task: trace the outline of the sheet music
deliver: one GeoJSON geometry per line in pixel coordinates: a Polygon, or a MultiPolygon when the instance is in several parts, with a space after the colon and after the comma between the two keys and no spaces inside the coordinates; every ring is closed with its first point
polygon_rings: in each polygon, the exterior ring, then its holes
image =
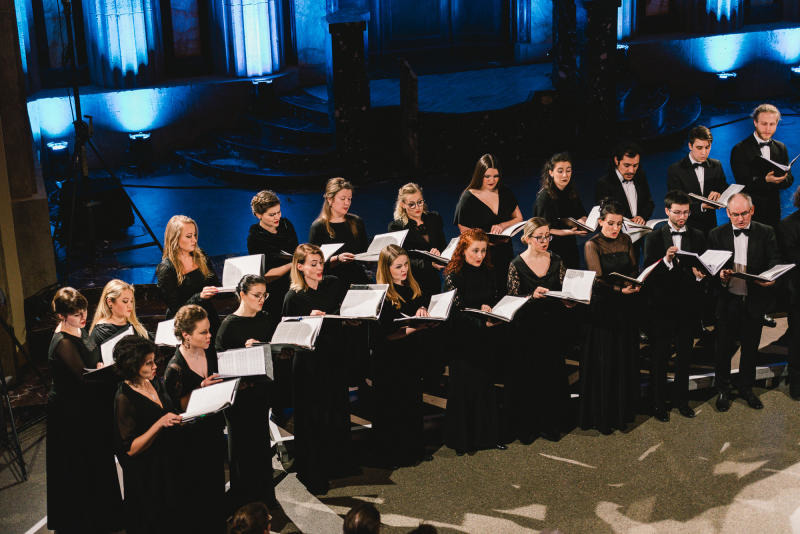
{"type": "Polygon", "coordinates": [[[368,261],[377,261],[380,253],[386,246],[394,244],[402,247],[404,241],[408,233],[408,229],[399,231],[375,235],[366,252],[354,255],[357,260],[368,261]]]}
{"type": "Polygon", "coordinates": [[[184,422],[195,418],[204,415],[217,412],[233,404],[235,396],[240,380],[238,379],[217,383],[206,387],[198,388],[192,391],[186,410],[181,416],[184,422]]]}
{"type": "Polygon", "coordinates": [[[219,292],[234,292],[238,284],[243,276],[248,274],[261,275],[264,256],[263,254],[226,258],[223,269],[222,286],[217,288],[219,292]]]}
{"type": "Polygon", "coordinates": [[[639,285],[643,285],[645,280],[650,274],[658,265],[662,260],[661,258],[655,262],[651,265],[646,268],[636,277],[632,277],[615,272],[611,273],[611,276],[615,276],[622,279],[635,283],[639,285]]]}
{"type": "Polygon", "coordinates": [[[600,212],[600,207],[599,205],[593,206],[588,215],[586,220],[584,224],[589,227],[595,230],[597,229],[600,212]]]}
{"type": "Polygon", "coordinates": [[[158,345],[170,346],[177,347],[181,342],[174,336],[174,318],[165,321],[159,322],[157,328],[155,342],[158,345]]]}
{"type": "Polygon", "coordinates": [[[769,158],[763,156],[759,156],[775,167],[785,172],[789,171],[795,162],[800,156],[800,154],[793,159],[792,159],[788,165],[781,164],[774,161],[769,158]]]}
{"type": "Polygon", "coordinates": [[[756,279],[764,281],[773,281],[795,267],[795,264],[779,264],[759,274],[740,273],[736,272],[731,276],[748,279],[746,278],[756,279]]]}
{"type": "Polygon", "coordinates": [[[499,235],[509,236],[510,237],[515,235],[522,230],[527,221],[521,221],[523,222],[516,223],[504,229],[499,235]]]}
{"type": "Polygon", "coordinates": [[[718,199],[713,201],[703,196],[693,193],[689,193],[689,196],[718,208],[725,208],[730,197],[742,191],[745,186],[741,184],[731,184],[723,191],[718,199]]]}
{"type": "Polygon", "coordinates": [[[332,243],[330,244],[324,244],[319,247],[323,255],[323,260],[327,262],[345,243],[332,243]]]}
{"type": "Polygon", "coordinates": [[[505,317],[510,320],[511,320],[516,313],[518,309],[528,302],[529,298],[525,297],[506,295],[491,309],[493,314],[505,317]]]}
{"type": "Polygon", "coordinates": [[[289,345],[307,348],[313,350],[318,336],[323,323],[323,316],[307,316],[305,317],[286,317],[278,324],[270,342],[271,345],[289,345]]]}
{"type": "Polygon", "coordinates": [[[431,317],[446,319],[449,315],[456,290],[453,290],[438,294],[432,296],[428,308],[428,312],[431,317]]]}
{"type": "Polygon", "coordinates": [[[705,269],[708,272],[713,276],[717,274],[719,271],[734,254],[730,251],[709,249],[701,255],[691,252],[680,250],[676,251],[678,255],[689,256],[696,258],[705,269]]]}
{"type": "Polygon", "coordinates": [[[129,325],[129,327],[113,337],[102,343],[100,347],[102,360],[105,366],[112,365],[114,364],[113,353],[114,348],[123,337],[133,334],[133,327],[129,325]]]}
{"type": "Polygon", "coordinates": [[[456,237],[452,238],[446,247],[442,252],[441,250],[441,256],[449,260],[451,259],[460,238],[456,237]]]}
{"type": "Polygon", "coordinates": [[[593,284],[596,274],[594,271],[588,271],[571,269],[567,269],[562,286],[562,291],[548,291],[545,296],[577,301],[587,304],[590,303],[593,284]]]}
{"type": "Polygon", "coordinates": [[[223,376],[266,376],[271,379],[274,379],[274,375],[272,361],[272,353],[269,344],[263,344],[256,346],[230,350],[218,353],[218,373],[223,376]]]}
{"type": "Polygon", "coordinates": [[[355,289],[351,288],[347,293],[340,307],[340,314],[337,316],[329,316],[333,318],[351,318],[376,319],[380,312],[388,286],[385,284],[374,284],[369,286],[371,289],[355,289]]]}

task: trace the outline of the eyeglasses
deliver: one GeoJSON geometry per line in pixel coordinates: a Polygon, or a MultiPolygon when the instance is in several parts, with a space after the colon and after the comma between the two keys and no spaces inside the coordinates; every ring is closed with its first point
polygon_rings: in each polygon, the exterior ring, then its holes
{"type": "Polygon", "coordinates": [[[269,295],[269,293],[250,293],[249,295],[253,297],[258,300],[265,300],[269,295]]]}
{"type": "Polygon", "coordinates": [[[671,213],[677,216],[689,216],[691,212],[689,211],[691,210],[686,210],[680,211],[670,210],[671,213]]]}
{"type": "Polygon", "coordinates": [[[744,217],[750,214],[750,210],[748,210],[743,212],[737,213],[730,213],[730,218],[735,218],[744,217]]]}
{"type": "Polygon", "coordinates": [[[418,200],[420,201],[412,202],[404,202],[407,207],[410,208],[420,207],[420,208],[424,207],[425,201],[423,200],[418,200]]]}
{"type": "Polygon", "coordinates": [[[539,236],[531,236],[531,238],[541,243],[548,242],[552,240],[552,235],[550,234],[545,234],[547,235],[539,236]]]}

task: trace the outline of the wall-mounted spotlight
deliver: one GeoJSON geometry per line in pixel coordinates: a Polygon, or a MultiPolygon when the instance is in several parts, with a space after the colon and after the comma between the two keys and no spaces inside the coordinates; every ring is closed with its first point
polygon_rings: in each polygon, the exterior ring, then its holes
{"type": "Polygon", "coordinates": [[[794,87],[796,91],[800,91],[800,66],[795,66],[790,68],[790,82],[794,87]]]}
{"type": "Polygon", "coordinates": [[[251,108],[253,112],[263,115],[268,116],[274,112],[276,106],[277,98],[272,78],[268,78],[261,77],[251,79],[251,108]]]}
{"type": "Polygon", "coordinates": [[[716,82],[714,85],[714,96],[716,101],[725,102],[737,96],[737,73],[733,71],[725,71],[715,73],[716,78],[716,82]]]}
{"type": "Polygon", "coordinates": [[[69,145],[68,141],[50,141],[45,144],[45,148],[42,160],[43,173],[45,178],[49,179],[53,179],[59,182],[66,180],[70,175],[71,170],[69,145]]]}
{"type": "Polygon", "coordinates": [[[730,72],[720,72],[716,74],[719,80],[729,80],[734,79],[737,77],[737,73],[732,71],[730,72]]]}
{"type": "Polygon", "coordinates": [[[129,142],[128,151],[131,158],[131,164],[135,166],[140,176],[144,173],[153,171],[153,150],[151,132],[134,132],[128,134],[129,142]]]}

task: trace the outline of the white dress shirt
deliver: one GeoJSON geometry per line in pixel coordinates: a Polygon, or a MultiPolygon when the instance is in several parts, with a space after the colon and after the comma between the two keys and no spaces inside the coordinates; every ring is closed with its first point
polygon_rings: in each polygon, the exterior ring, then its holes
{"type": "MultiPolygon", "coordinates": [[[[734,270],[737,272],[746,272],[747,262],[747,253],[749,237],[743,233],[738,236],[734,236],[734,270]]],[[[728,289],[732,294],[744,296],[747,295],[747,284],[744,279],[733,277],[730,281],[728,289]]],[[[744,229],[750,229],[749,225],[744,229]]],[[[737,228],[732,226],[734,230],[737,228]]]]}
{"type": "MultiPolygon", "coordinates": [[[[694,169],[699,185],[701,195],[705,196],[704,189],[704,175],[705,167],[701,165],[695,168],[694,169]]],[[[692,165],[699,163],[702,163],[697,161],[692,158],[691,154],[688,155],[689,159],[692,165]]]]}
{"type": "MultiPolygon", "coordinates": [[[[760,151],[762,156],[768,159],[771,159],[771,151],[769,145],[765,145],[760,147],[760,151]]],[[[757,132],[754,132],[754,138],[756,139],[757,143],[761,143],[766,142],[771,140],[769,139],[762,139],[758,136],[757,132]]]]}
{"type": "Polygon", "coordinates": [[[625,180],[619,170],[615,169],[616,174],[622,185],[623,190],[626,196],[631,213],[632,218],[637,217],[637,210],[638,198],[635,186],[633,180],[625,180]]]}
{"type": "MultiPolygon", "coordinates": [[[[679,251],[683,249],[681,249],[682,239],[683,235],[671,235],[673,245],[677,247],[679,251]]],[[[671,232],[678,232],[681,234],[685,234],[686,230],[685,226],[679,229],[673,226],[669,220],[667,224],[671,232]]],[[[665,254],[663,261],[666,266],[667,266],[668,270],[672,270],[674,264],[670,261],[668,261],[665,254]]]]}

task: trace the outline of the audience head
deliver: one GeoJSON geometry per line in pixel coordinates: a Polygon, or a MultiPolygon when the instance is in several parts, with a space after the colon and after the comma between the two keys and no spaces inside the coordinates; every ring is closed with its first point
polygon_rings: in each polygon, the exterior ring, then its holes
{"type": "Polygon", "coordinates": [[[330,223],[332,219],[337,219],[344,218],[349,225],[354,236],[357,235],[357,226],[355,221],[352,217],[348,217],[349,210],[352,202],[353,188],[352,184],[340,176],[328,180],[323,196],[324,198],[321,212],[317,219],[323,221],[330,237],[333,238],[335,233],[330,223]]]}
{"type": "Polygon", "coordinates": [[[184,215],[173,215],[167,223],[164,235],[164,246],[162,258],[169,260],[176,271],[179,285],[183,280],[184,274],[183,264],[178,258],[183,254],[188,254],[200,270],[204,277],[208,278],[211,274],[204,255],[198,244],[198,227],[194,220],[184,215]]]}
{"type": "Polygon", "coordinates": [[[523,228],[521,241],[529,247],[543,251],[548,249],[552,237],[550,233],[550,227],[548,221],[541,217],[533,217],[527,221],[523,228]]]}
{"type": "Polygon", "coordinates": [[[378,534],[380,531],[380,514],[373,504],[367,503],[360,503],[356,505],[345,515],[343,527],[343,534],[378,534]]]}
{"type": "Polygon", "coordinates": [[[701,125],[693,128],[689,131],[688,138],[688,144],[691,156],[694,161],[700,163],[707,161],[710,153],[713,136],[709,128],[701,125]]]}
{"type": "Polygon", "coordinates": [[[461,270],[465,262],[472,266],[477,267],[485,265],[491,269],[492,266],[488,250],[489,239],[487,234],[481,229],[471,229],[462,233],[457,244],[450,261],[445,269],[445,274],[456,273],[461,270]]]}
{"type": "Polygon", "coordinates": [[[617,238],[622,229],[624,214],[622,205],[616,200],[609,198],[605,198],[600,203],[600,213],[598,223],[601,228],[601,232],[605,237],[613,239],[617,238]]]}
{"type": "Polygon", "coordinates": [[[319,281],[322,280],[324,265],[324,258],[321,250],[318,246],[306,243],[298,246],[295,251],[293,256],[290,276],[291,282],[291,289],[298,292],[309,288],[308,279],[319,281]]]}
{"type": "Polygon", "coordinates": [[[156,345],[148,338],[137,335],[129,335],[122,338],[114,347],[113,356],[117,371],[122,379],[134,382],[140,382],[144,380],[151,380],[155,378],[157,369],[155,361],[156,345]]]}
{"type": "Polygon", "coordinates": [[[420,524],[419,526],[408,533],[409,534],[437,534],[436,528],[431,525],[425,524],[420,524]]]}
{"type": "Polygon", "coordinates": [[[405,285],[411,288],[413,292],[413,299],[421,295],[421,290],[419,285],[415,279],[411,268],[408,254],[404,249],[396,245],[392,244],[385,247],[381,250],[379,257],[376,278],[377,283],[382,284],[388,284],[387,297],[398,310],[404,300],[395,289],[395,285],[405,285]]]}
{"type": "Polygon", "coordinates": [[[56,292],[52,300],[51,305],[52,311],[61,322],[74,329],[79,329],[84,327],[86,322],[88,303],[85,297],[75,289],[71,287],[63,287],[56,292]]]}
{"type": "Polygon", "coordinates": [[[182,345],[188,348],[199,348],[206,349],[210,346],[211,339],[210,322],[208,318],[207,313],[200,305],[190,304],[181,307],[177,312],[174,318],[174,333],[176,338],[181,341],[182,345]]]}
{"type": "Polygon", "coordinates": [[[415,183],[411,182],[404,185],[398,190],[398,194],[394,212],[394,219],[407,223],[409,219],[414,219],[419,220],[427,210],[424,201],[421,187],[415,183]]]}
{"type": "Polygon", "coordinates": [[[748,194],[740,192],[729,198],[726,210],[733,226],[737,228],[745,228],[749,226],[754,212],[754,207],[752,199],[748,194]]]}
{"type": "Polygon", "coordinates": [[[267,283],[265,278],[259,275],[247,274],[242,277],[237,286],[236,293],[238,300],[246,307],[252,311],[258,311],[262,309],[264,302],[269,295],[266,286],[267,283]]]}
{"type": "Polygon", "coordinates": [[[566,152],[561,152],[554,155],[546,161],[542,169],[541,176],[541,186],[551,197],[556,198],[557,191],[567,191],[570,197],[577,198],[577,193],[571,181],[572,171],[572,157],[566,152]]]}
{"type": "Polygon", "coordinates": [[[268,534],[270,531],[270,522],[272,518],[266,505],[261,502],[254,502],[240,507],[233,516],[228,519],[228,525],[227,534],[268,534]]]}
{"type": "Polygon", "coordinates": [[[670,190],[665,196],[664,202],[665,208],[665,212],[671,224],[677,228],[683,228],[688,220],[690,213],[690,197],[684,191],[678,190],[670,190]]]}
{"type": "Polygon", "coordinates": [[[622,176],[626,180],[633,180],[637,172],[640,165],[641,153],[639,146],[631,142],[626,142],[618,145],[614,151],[613,161],[616,169],[622,176]]]}
{"type": "Polygon", "coordinates": [[[499,162],[495,156],[491,154],[484,154],[476,163],[468,189],[473,189],[478,190],[482,189],[489,190],[496,190],[499,185],[501,176],[501,168],[499,162]]]}
{"type": "Polygon", "coordinates": [[[751,114],[754,123],[754,127],[759,138],[765,141],[770,140],[774,134],[781,119],[781,114],[777,107],[771,104],[763,103],[755,108],[751,114]]]}
{"type": "Polygon", "coordinates": [[[136,316],[135,305],[134,289],[133,285],[118,279],[113,279],[106,284],[103,290],[92,320],[90,333],[100,321],[114,318],[126,320],[134,329],[138,333],[142,336],[147,336],[147,331],[141,324],[136,316]]]}
{"type": "Polygon", "coordinates": [[[281,220],[281,207],[279,198],[272,190],[262,190],[251,199],[251,209],[253,214],[259,221],[260,226],[269,231],[275,232],[281,220]]]}

